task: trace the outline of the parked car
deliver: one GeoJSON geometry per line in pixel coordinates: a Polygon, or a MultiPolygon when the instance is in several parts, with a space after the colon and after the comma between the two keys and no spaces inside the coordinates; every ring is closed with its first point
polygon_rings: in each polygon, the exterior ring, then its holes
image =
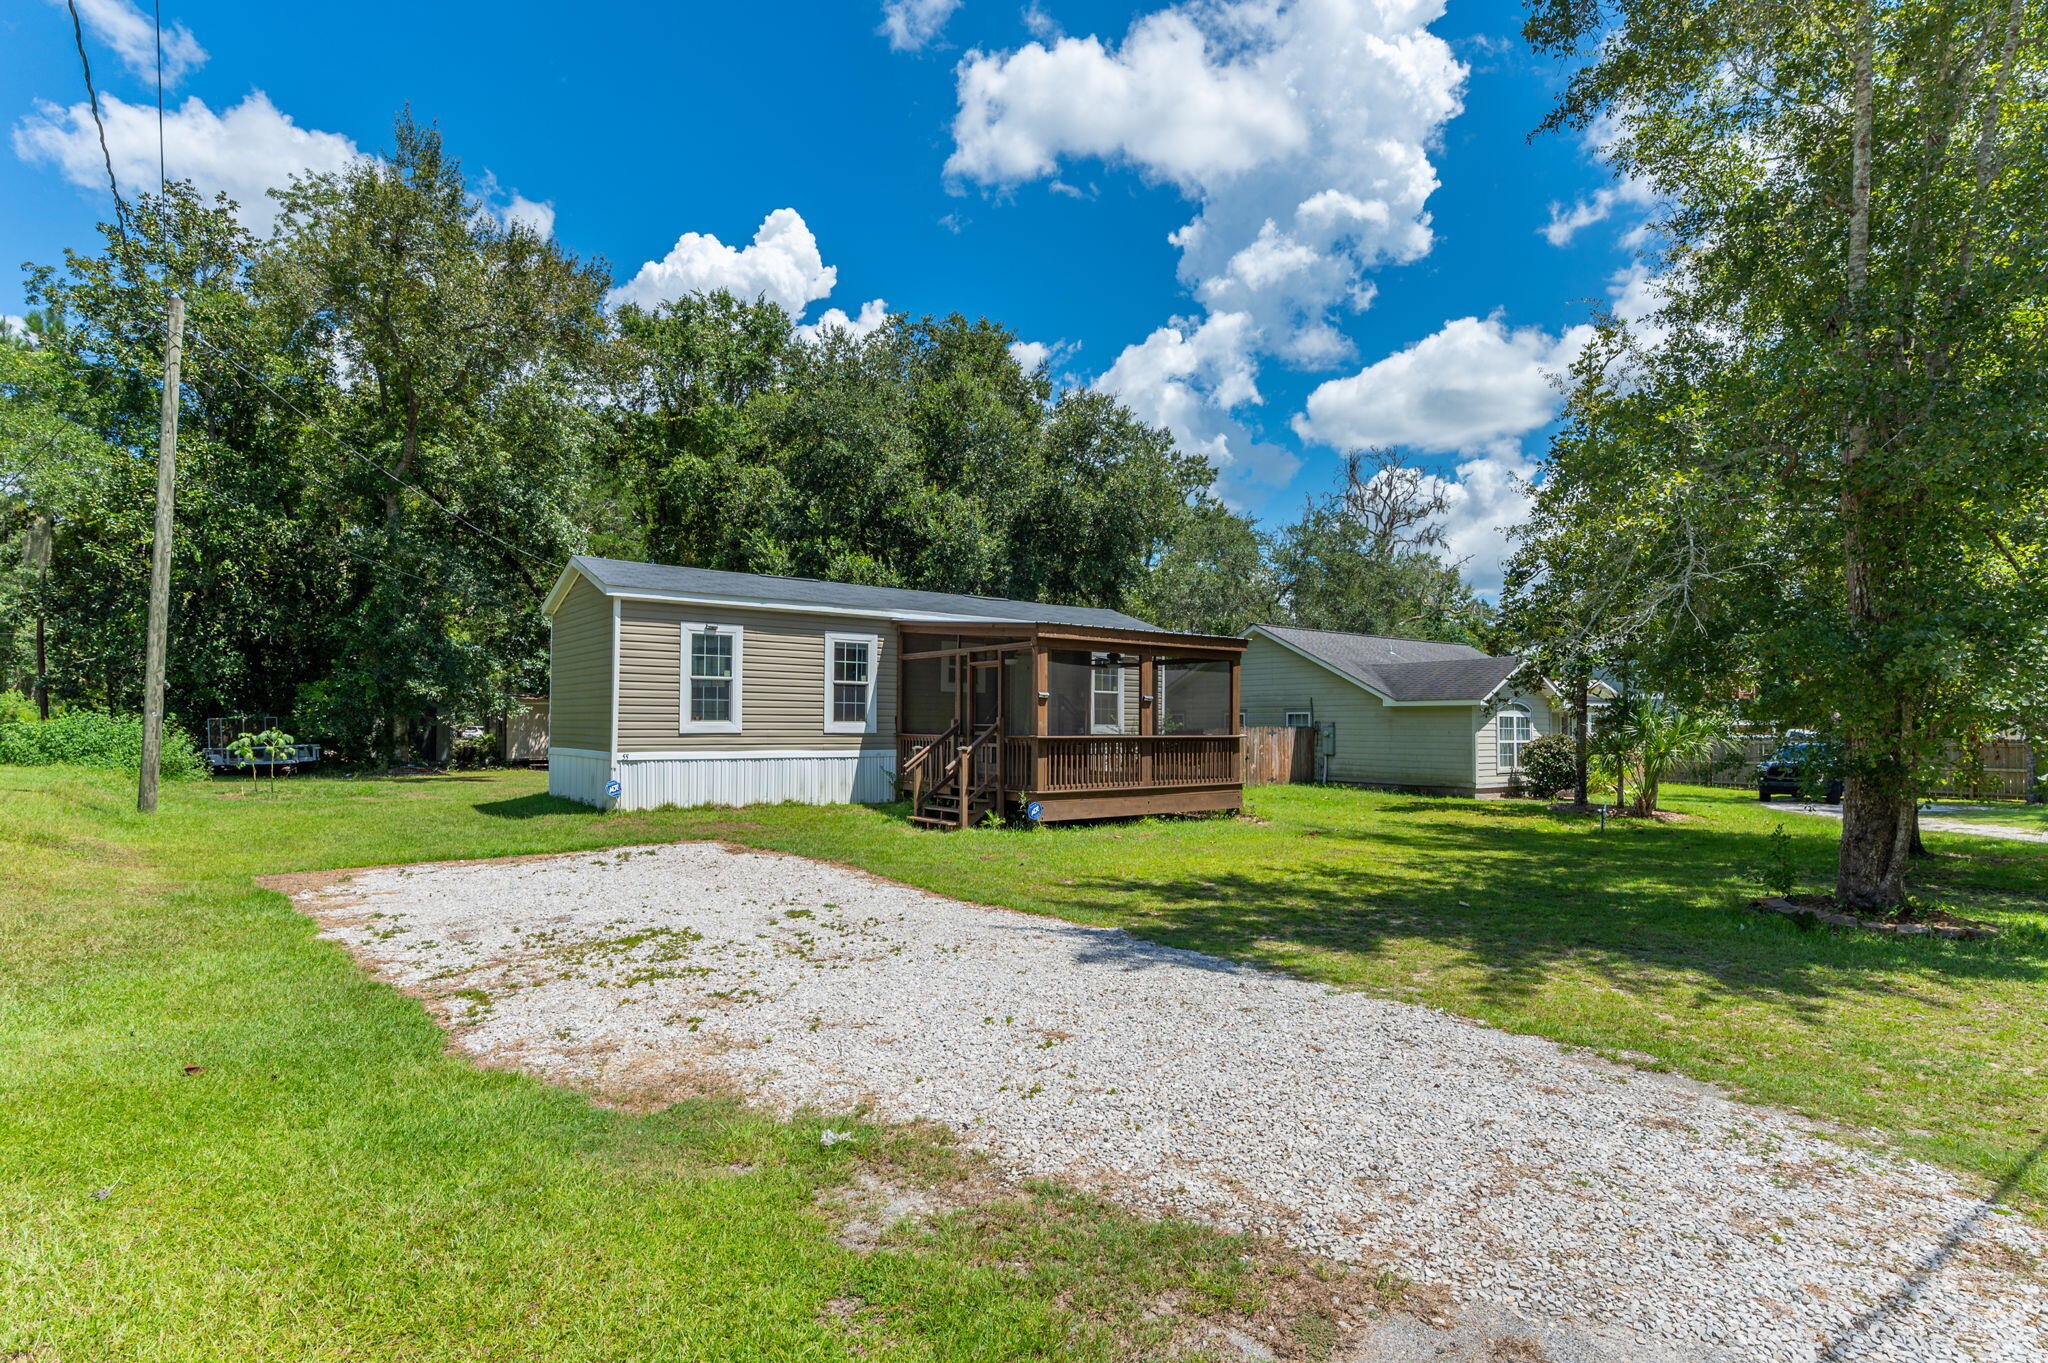
{"type": "Polygon", "coordinates": [[[1758,799],[1767,802],[1775,795],[1824,799],[1828,803],[1837,803],[1842,799],[1844,788],[1840,750],[1834,743],[1819,738],[1804,738],[1786,742],[1762,760],[1757,767],[1758,799]]]}

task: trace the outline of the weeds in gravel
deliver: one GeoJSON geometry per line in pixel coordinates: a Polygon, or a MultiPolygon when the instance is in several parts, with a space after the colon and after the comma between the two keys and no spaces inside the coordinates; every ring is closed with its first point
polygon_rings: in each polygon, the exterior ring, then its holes
{"type": "Polygon", "coordinates": [[[1756,894],[1756,868],[1771,855],[1804,884],[1829,883],[1838,824],[1766,807],[1741,791],[1674,788],[1670,803],[1686,820],[1611,824],[1522,801],[1473,801],[1299,786],[1248,791],[1249,816],[923,834],[890,809],[797,806],[601,815],[540,794],[536,778],[509,778],[469,802],[563,836],[652,841],[701,836],[839,862],[951,896],[1091,923],[1449,1011],[1707,1081],[1887,1140],[1911,1153],[2010,1186],[2009,1196],[2037,1214],[2048,1207],[2048,1163],[2034,1153],[2048,1110],[2048,1033],[2038,1025],[2048,974],[2048,846],[1929,831],[1930,858],[1914,867],[1918,893],[1954,913],[1998,924],[1998,939],[1966,943],[1798,928],[1742,907],[1756,894]]]}

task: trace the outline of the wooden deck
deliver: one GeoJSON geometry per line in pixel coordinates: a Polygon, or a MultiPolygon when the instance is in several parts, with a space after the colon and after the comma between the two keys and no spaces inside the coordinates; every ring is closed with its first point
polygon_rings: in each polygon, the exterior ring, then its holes
{"type": "MultiPolygon", "coordinates": [[[[1017,810],[1035,802],[1041,806],[1040,821],[1239,809],[1241,805],[1242,738],[1236,734],[1206,735],[1082,735],[1008,736],[1000,739],[1002,755],[1001,789],[1004,801],[1017,810]]],[[[902,734],[898,741],[899,765],[912,753],[944,737],[937,734],[902,734]]]]}

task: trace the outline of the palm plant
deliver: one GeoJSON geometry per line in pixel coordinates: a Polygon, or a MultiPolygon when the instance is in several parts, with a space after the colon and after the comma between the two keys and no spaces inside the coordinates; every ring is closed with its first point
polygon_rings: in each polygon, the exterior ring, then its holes
{"type": "Polygon", "coordinates": [[[1632,813],[1645,816],[1655,813],[1662,782],[1678,767],[1707,760],[1734,734],[1734,719],[1722,711],[1684,708],[1662,700],[1648,699],[1610,705],[1593,733],[1594,760],[1602,775],[1613,784],[1618,805],[1627,797],[1628,781],[1633,777],[1634,793],[1627,803],[1632,813]]]}

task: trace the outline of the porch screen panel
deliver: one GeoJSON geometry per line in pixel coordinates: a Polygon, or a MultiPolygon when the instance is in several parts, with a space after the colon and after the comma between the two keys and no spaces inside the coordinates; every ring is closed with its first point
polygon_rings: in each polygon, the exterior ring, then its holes
{"type": "Polygon", "coordinates": [[[1012,736],[1031,732],[1035,702],[1031,654],[1027,651],[1018,651],[1005,656],[1002,667],[1005,731],[1012,736]]]}
{"type": "Polygon", "coordinates": [[[1048,733],[1054,735],[1090,734],[1091,730],[1090,717],[1094,655],[1087,652],[1056,652],[1048,652],[1048,687],[1051,697],[1048,707],[1048,733]]]}
{"type": "Polygon", "coordinates": [[[1158,732],[1162,734],[1229,734],[1236,730],[1230,710],[1230,662],[1223,660],[1162,659],[1156,665],[1158,732]]]}
{"type": "MultiPolygon", "coordinates": [[[[949,727],[955,720],[955,702],[960,670],[958,659],[925,659],[903,662],[904,714],[899,720],[900,731],[907,733],[939,733],[949,727]]],[[[901,651],[908,653],[952,648],[958,645],[958,639],[950,636],[905,634],[901,651]]]]}

